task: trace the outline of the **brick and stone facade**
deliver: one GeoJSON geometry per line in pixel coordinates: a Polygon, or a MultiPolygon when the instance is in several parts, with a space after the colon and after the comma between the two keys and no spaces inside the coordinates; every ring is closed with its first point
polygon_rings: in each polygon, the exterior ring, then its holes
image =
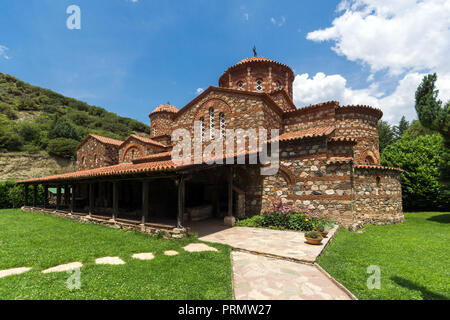
{"type": "MultiPolygon", "coordinates": [[[[219,80],[219,87],[211,86],[181,109],[167,104],[158,106],[149,116],[151,120],[150,139],[133,135],[122,141],[91,135],[80,144],[77,154],[77,163],[79,172],[72,177],[110,176],[127,174],[137,176],[141,173],[169,171],[173,174],[182,174],[186,168],[175,165],[170,158],[178,141],[172,141],[172,133],[177,129],[184,129],[194,138],[194,123],[200,123],[203,134],[203,150],[227,129],[258,130],[263,129],[279,129],[280,136],[268,139],[278,139],[280,148],[280,165],[277,173],[270,176],[261,175],[261,164],[234,164],[232,179],[235,208],[234,214],[240,218],[265,212],[274,200],[301,206],[314,213],[332,215],[334,219],[344,225],[397,223],[403,221],[400,175],[400,169],[381,167],[380,160],[377,124],[382,116],[381,110],[367,106],[342,106],[335,100],[305,107],[297,108],[293,102],[293,88],[294,74],[288,66],[265,58],[253,57],[243,60],[226,70],[219,80]],[[112,166],[99,172],[88,169],[112,166]],[[211,127],[218,130],[214,136],[210,134],[211,127]]],[[[217,184],[212,190],[221,190],[217,184]]],[[[72,178],[66,174],[63,179],[72,178]]],[[[194,145],[190,155],[194,155],[194,145]]]]}

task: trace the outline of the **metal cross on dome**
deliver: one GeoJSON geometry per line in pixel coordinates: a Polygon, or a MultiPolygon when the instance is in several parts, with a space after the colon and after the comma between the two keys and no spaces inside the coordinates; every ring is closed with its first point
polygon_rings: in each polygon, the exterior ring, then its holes
{"type": "Polygon", "coordinates": [[[258,56],[257,55],[256,46],[254,46],[253,49],[254,57],[258,56]]]}

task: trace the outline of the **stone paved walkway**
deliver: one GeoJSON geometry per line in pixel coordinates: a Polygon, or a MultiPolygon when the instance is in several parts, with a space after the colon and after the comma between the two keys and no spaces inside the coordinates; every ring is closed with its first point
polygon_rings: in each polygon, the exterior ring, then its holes
{"type": "Polygon", "coordinates": [[[278,256],[282,258],[292,259],[306,262],[313,263],[338,228],[336,227],[329,231],[328,237],[323,240],[321,245],[310,245],[305,242],[304,234],[300,232],[273,230],[261,228],[233,227],[217,232],[209,234],[199,238],[200,240],[208,242],[227,244],[234,248],[257,253],[278,256]]]}
{"type": "Polygon", "coordinates": [[[236,300],[350,300],[349,296],[329,278],[319,271],[315,266],[248,253],[232,251],[234,292],[236,300]]]}
{"type": "Polygon", "coordinates": [[[328,237],[324,239],[321,245],[310,245],[305,242],[304,234],[300,232],[274,230],[259,228],[234,227],[203,235],[199,239],[204,241],[227,244],[233,247],[232,255],[234,294],[236,299],[250,300],[259,299],[276,300],[274,299],[299,300],[307,299],[312,300],[348,300],[354,298],[348,291],[318,267],[315,262],[318,257],[337,230],[337,226],[330,231],[328,237]]]}

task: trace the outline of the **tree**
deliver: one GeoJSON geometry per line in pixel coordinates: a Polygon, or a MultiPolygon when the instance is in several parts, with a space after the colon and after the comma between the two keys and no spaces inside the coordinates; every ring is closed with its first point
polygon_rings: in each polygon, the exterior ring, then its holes
{"type": "Polygon", "coordinates": [[[416,103],[415,107],[420,121],[424,127],[440,132],[444,137],[445,139],[449,139],[450,131],[450,101],[442,108],[442,102],[438,98],[438,90],[435,89],[435,83],[437,79],[436,73],[433,74],[430,74],[424,77],[415,94],[416,103]]]}
{"type": "Polygon", "coordinates": [[[387,166],[400,168],[404,170],[401,174],[403,205],[406,210],[428,210],[445,209],[449,207],[450,193],[446,184],[440,182],[440,169],[445,161],[443,157],[444,145],[442,135],[430,135],[420,136],[416,139],[412,140],[406,135],[401,139],[386,148],[381,156],[381,164],[387,166]]]}
{"type": "Polygon", "coordinates": [[[47,148],[47,150],[49,154],[61,157],[68,159],[75,159],[76,153],[76,147],[78,146],[79,142],[76,140],[64,138],[58,138],[50,140],[49,140],[47,148]]]}
{"type": "Polygon", "coordinates": [[[77,132],[75,128],[71,123],[69,119],[64,116],[63,116],[54,121],[53,127],[49,133],[49,138],[53,139],[58,138],[64,138],[68,139],[79,140],[79,138],[77,132]]]}
{"type": "Polygon", "coordinates": [[[436,73],[430,74],[424,77],[416,92],[416,103],[415,107],[420,121],[423,126],[429,129],[437,131],[443,135],[444,139],[445,147],[443,151],[444,157],[444,162],[441,167],[441,180],[448,182],[450,179],[450,101],[444,106],[442,106],[442,102],[438,98],[438,90],[435,89],[435,83],[437,79],[436,73]]]}
{"type": "Polygon", "coordinates": [[[393,129],[386,121],[380,120],[378,123],[378,127],[379,143],[380,153],[389,145],[393,143],[395,139],[395,134],[393,129]]]}
{"type": "Polygon", "coordinates": [[[405,119],[405,116],[402,116],[402,117],[398,125],[399,126],[394,126],[393,129],[395,136],[395,140],[396,140],[400,139],[410,126],[409,122],[405,119]]]}
{"type": "Polygon", "coordinates": [[[405,130],[404,135],[408,136],[409,138],[413,140],[420,136],[438,134],[438,132],[429,129],[424,127],[419,120],[413,120],[406,131],[405,130]]]}

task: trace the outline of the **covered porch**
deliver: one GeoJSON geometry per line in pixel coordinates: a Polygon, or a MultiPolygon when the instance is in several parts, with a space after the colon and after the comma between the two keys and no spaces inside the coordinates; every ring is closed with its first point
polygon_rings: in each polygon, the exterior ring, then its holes
{"type": "Polygon", "coordinates": [[[82,177],[55,178],[42,181],[24,181],[25,200],[33,199],[30,204],[26,201],[25,206],[33,210],[53,211],[61,214],[78,216],[97,221],[138,226],[142,228],[155,228],[163,230],[173,230],[184,231],[188,230],[199,231],[203,234],[207,232],[204,227],[209,225],[212,232],[216,229],[234,224],[234,216],[245,216],[245,192],[233,183],[236,178],[235,168],[231,165],[219,165],[215,166],[198,166],[187,169],[167,172],[155,172],[151,174],[141,174],[122,176],[82,177]],[[44,198],[43,203],[38,203],[37,191],[40,184],[44,187],[44,198]],[[56,195],[51,198],[49,191],[50,187],[56,189],[56,195]],[[207,220],[211,223],[202,223],[198,229],[195,225],[207,220]],[[33,197],[28,197],[31,192],[33,197]]]}

